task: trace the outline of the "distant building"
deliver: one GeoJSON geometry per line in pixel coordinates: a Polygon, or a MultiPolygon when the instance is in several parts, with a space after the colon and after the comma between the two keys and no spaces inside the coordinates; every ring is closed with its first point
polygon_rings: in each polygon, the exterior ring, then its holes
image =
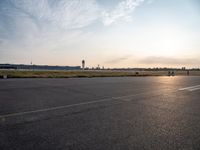
{"type": "Polygon", "coordinates": [[[79,70],[82,68],[79,66],[56,66],[40,65],[35,65],[31,64],[33,65],[16,64],[0,64],[0,69],[13,69],[26,70],[30,70],[34,69],[35,70],[79,70]]]}

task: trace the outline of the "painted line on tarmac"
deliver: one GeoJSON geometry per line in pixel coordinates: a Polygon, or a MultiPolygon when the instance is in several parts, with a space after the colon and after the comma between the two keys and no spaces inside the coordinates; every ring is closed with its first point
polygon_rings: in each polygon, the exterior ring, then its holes
{"type": "Polygon", "coordinates": [[[183,88],[180,88],[179,91],[184,91],[182,90],[191,91],[195,91],[200,89],[200,85],[196,85],[194,86],[187,87],[183,88]]]}
{"type": "Polygon", "coordinates": [[[111,98],[106,98],[108,99],[103,99],[95,101],[92,101],[80,103],[67,105],[60,106],[48,108],[35,110],[22,112],[14,113],[3,115],[0,116],[0,118],[5,118],[17,116],[21,116],[23,115],[35,113],[42,112],[57,110],[67,108],[78,106],[97,103],[108,101],[114,100],[111,98]]]}
{"type": "Polygon", "coordinates": [[[122,96],[116,97],[106,98],[94,101],[90,101],[81,103],[66,105],[54,107],[42,109],[27,111],[14,113],[2,115],[0,115],[0,119],[3,119],[11,117],[15,117],[25,115],[36,113],[43,112],[58,110],[62,109],[69,108],[77,106],[85,105],[90,104],[94,104],[104,102],[116,100],[123,100],[123,98],[129,98],[140,95],[149,94],[154,92],[141,92],[143,93],[139,93],[132,95],[122,96]]]}
{"type": "Polygon", "coordinates": [[[189,91],[193,91],[200,90],[200,87],[197,88],[189,89],[189,91]]]}

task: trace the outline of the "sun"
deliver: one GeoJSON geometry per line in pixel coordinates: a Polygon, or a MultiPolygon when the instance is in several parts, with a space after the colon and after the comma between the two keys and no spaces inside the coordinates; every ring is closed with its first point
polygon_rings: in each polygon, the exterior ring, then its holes
{"type": "Polygon", "coordinates": [[[158,36],[156,41],[157,43],[157,50],[156,50],[158,54],[166,56],[172,56],[176,57],[181,51],[181,50],[183,47],[185,40],[183,35],[184,35],[181,30],[174,27],[168,27],[170,26],[163,28],[162,27],[159,31],[158,29],[158,36]]]}

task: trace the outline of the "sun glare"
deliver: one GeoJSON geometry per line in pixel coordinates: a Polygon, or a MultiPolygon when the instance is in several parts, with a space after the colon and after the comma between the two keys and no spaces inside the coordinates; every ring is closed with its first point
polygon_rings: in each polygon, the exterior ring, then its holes
{"type": "Polygon", "coordinates": [[[157,42],[158,50],[157,48],[156,52],[158,55],[169,56],[177,56],[180,52],[184,43],[184,38],[183,34],[181,30],[173,27],[168,27],[164,28],[160,29],[162,30],[158,30],[158,34],[159,36],[157,38],[157,42]]]}

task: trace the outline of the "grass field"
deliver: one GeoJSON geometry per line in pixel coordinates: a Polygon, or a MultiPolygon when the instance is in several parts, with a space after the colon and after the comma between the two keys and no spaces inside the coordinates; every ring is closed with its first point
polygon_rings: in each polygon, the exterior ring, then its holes
{"type": "MultiPolygon", "coordinates": [[[[116,77],[141,76],[166,76],[168,75],[168,71],[38,71],[12,70],[0,70],[0,76],[2,79],[5,75],[9,78],[66,78],[85,77],[89,77],[87,78],[94,77],[116,77]]],[[[187,75],[187,72],[185,71],[175,71],[175,75],[183,75],[181,76],[187,75]]],[[[190,71],[190,75],[193,76],[200,76],[200,71],[190,71]]]]}

